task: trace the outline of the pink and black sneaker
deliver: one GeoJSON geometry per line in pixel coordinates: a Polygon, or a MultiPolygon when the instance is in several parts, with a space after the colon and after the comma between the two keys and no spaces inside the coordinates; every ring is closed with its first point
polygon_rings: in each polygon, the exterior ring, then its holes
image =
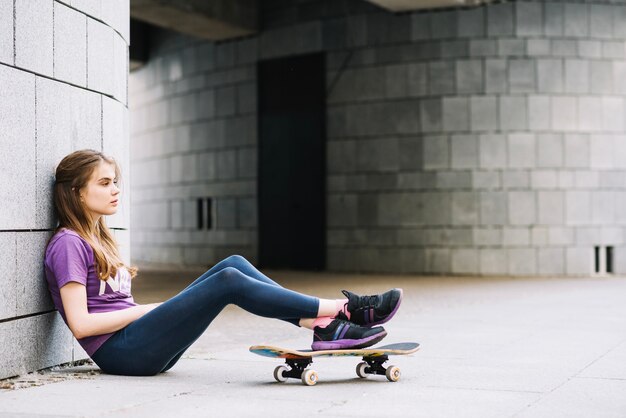
{"type": "Polygon", "coordinates": [[[365,327],[369,327],[387,322],[394,316],[398,309],[402,299],[403,293],[402,289],[395,288],[382,294],[370,296],[359,296],[351,292],[344,290],[341,292],[348,298],[348,302],[344,307],[350,314],[349,320],[354,323],[365,327]]]}
{"type": "Polygon", "coordinates": [[[387,334],[383,327],[368,328],[357,325],[349,321],[344,313],[339,312],[333,321],[325,327],[314,327],[314,336],[312,346],[312,350],[316,351],[323,350],[348,349],[355,349],[368,347],[373,345],[383,339],[387,334]]]}

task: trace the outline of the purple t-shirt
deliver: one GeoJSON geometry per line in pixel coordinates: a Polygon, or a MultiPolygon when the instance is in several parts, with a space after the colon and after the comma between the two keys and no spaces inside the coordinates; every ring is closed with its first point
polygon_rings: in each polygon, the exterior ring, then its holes
{"type": "MultiPolygon", "coordinates": [[[[94,253],[90,245],[74,231],[67,229],[62,229],[53,236],[46,249],[44,264],[46,278],[51,296],[56,307],[63,319],[67,323],[59,289],[72,280],[86,286],[87,298],[87,308],[89,313],[100,313],[125,309],[137,305],[131,294],[131,278],[127,269],[120,267],[115,278],[110,277],[106,282],[101,280],[97,276],[94,253]]],[[[90,357],[113,333],[99,335],[82,338],[78,341],[90,357]]]]}

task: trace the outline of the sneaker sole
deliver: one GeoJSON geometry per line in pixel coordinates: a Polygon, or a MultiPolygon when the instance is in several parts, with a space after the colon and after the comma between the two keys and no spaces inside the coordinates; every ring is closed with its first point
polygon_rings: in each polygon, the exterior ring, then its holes
{"type": "Polygon", "coordinates": [[[386,317],[382,320],[376,322],[360,325],[362,326],[370,328],[387,322],[395,315],[399,308],[403,298],[403,291],[402,289],[398,289],[400,292],[400,296],[396,305],[391,313],[386,317]]]}
{"type": "Polygon", "coordinates": [[[322,341],[317,341],[313,343],[311,347],[313,351],[328,350],[354,349],[365,348],[375,344],[383,339],[387,334],[387,332],[383,330],[382,332],[366,338],[357,340],[352,339],[348,340],[322,341]]]}

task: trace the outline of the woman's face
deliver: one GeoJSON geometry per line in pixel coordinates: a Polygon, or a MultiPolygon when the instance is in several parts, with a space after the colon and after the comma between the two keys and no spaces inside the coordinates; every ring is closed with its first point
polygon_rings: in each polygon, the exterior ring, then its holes
{"type": "Polygon", "coordinates": [[[115,176],[115,172],[114,165],[101,161],[94,171],[86,186],[80,191],[81,199],[87,210],[88,214],[92,216],[95,223],[102,215],[111,215],[117,213],[118,202],[120,191],[116,184],[118,180],[115,176]]]}

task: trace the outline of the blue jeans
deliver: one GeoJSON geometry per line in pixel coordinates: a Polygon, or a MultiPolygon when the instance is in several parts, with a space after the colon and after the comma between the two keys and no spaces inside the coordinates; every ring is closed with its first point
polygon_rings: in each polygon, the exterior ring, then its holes
{"type": "Polygon", "coordinates": [[[157,374],[171,368],[188,348],[199,338],[222,309],[229,304],[234,304],[256,315],[284,320],[297,325],[301,318],[316,318],[319,307],[319,298],[301,294],[282,287],[261,273],[244,258],[236,255],[222,260],[178,294],[143,316],[115,333],[91,356],[95,363],[106,373],[122,375],[149,376],[157,374]]]}

